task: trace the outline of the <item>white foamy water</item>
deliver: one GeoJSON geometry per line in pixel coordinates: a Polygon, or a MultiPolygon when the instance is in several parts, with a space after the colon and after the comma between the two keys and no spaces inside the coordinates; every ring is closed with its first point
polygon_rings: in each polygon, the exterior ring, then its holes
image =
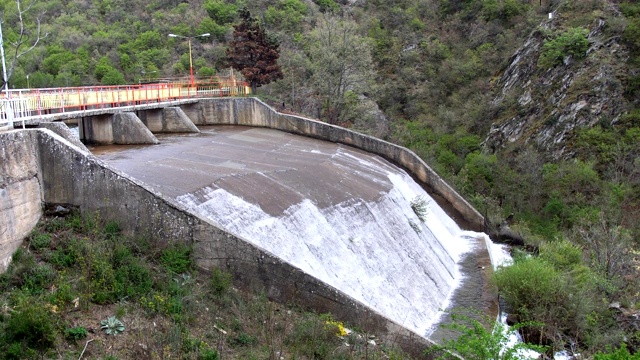
{"type": "MultiPolygon", "coordinates": [[[[438,310],[442,308],[460,280],[456,264],[462,254],[470,250],[472,243],[454,222],[411,177],[397,169],[393,172],[385,169],[392,188],[372,202],[356,198],[325,208],[320,208],[308,198],[288,208],[281,217],[269,215],[258,206],[219,188],[210,187],[178,197],[178,201],[216,223],[223,228],[272,253],[293,265],[371,307],[388,318],[420,334],[425,334],[439,315],[438,310]],[[421,222],[411,208],[410,202],[420,195],[429,201],[429,211],[425,223],[421,222]],[[418,231],[414,230],[411,223],[417,225],[418,231]]],[[[375,164],[363,164],[377,167],[375,171],[380,172],[380,166],[375,164]]]]}

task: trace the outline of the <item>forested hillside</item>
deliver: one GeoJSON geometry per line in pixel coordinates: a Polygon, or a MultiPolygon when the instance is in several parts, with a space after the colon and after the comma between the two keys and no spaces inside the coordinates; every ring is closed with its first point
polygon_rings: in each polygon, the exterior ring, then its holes
{"type": "Polygon", "coordinates": [[[564,348],[587,354],[626,342],[633,352],[640,346],[640,323],[634,319],[638,306],[640,211],[640,4],[633,0],[201,0],[186,1],[98,0],[42,1],[21,4],[25,34],[21,39],[16,0],[0,0],[11,88],[37,87],[135,83],[141,80],[186,76],[189,72],[188,41],[167,36],[171,33],[188,36],[210,33],[210,37],[193,39],[194,68],[199,77],[228,71],[225,52],[231,40],[240,10],[246,7],[279,46],[282,79],[260,87],[257,95],[280,108],[365,132],[411,148],[487,216],[494,237],[522,244],[533,256],[523,253],[510,268],[497,272],[496,280],[503,296],[512,304],[515,321],[537,321],[545,325],[527,330],[528,339],[556,350],[564,348]],[[18,52],[26,50],[37,40],[37,18],[41,19],[40,42],[11,65],[16,57],[15,44],[23,42],[18,52]]]}

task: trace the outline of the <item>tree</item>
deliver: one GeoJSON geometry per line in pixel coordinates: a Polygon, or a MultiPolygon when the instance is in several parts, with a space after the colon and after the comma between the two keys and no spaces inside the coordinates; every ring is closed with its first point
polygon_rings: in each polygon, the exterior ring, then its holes
{"type": "Polygon", "coordinates": [[[264,29],[259,23],[257,19],[253,18],[245,7],[239,11],[241,22],[234,26],[234,30],[233,39],[230,43],[226,52],[227,62],[230,66],[239,71],[250,84],[255,94],[256,88],[284,77],[277,62],[280,54],[278,41],[268,36],[264,29]]]}
{"type": "Polygon", "coordinates": [[[32,24],[27,21],[26,16],[37,2],[33,1],[23,9],[20,0],[15,0],[16,7],[15,12],[16,19],[9,19],[6,14],[2,14],[2,20],[0,20],[0,27],[8,22],[11,27],[5,30],[6,34],[2,37],[11,47],[7,52],[8,63],[6,66],[6,76],[8,81],[11,76],[19,58],[35,48],[42,39],[48,36],[48,33],[41,35],[41,22],[44,12],[40,13],[32,24]]]}
{"type": "Polygon", "coordinates": [[[374,66],[370,51],[371,47],[366,38],[357,34],[357,25],[352,21],[324,15],[320,18],[317,26],[311,34],[311,44],[309,52],[309,57],[312,64],[313,74],[312,81],[322,102],[321,117],[333,124],[343,123],[351,94],[359,95],[367,92],[370,88],[369,83],[374,77],[372,70],[374,66]]]}

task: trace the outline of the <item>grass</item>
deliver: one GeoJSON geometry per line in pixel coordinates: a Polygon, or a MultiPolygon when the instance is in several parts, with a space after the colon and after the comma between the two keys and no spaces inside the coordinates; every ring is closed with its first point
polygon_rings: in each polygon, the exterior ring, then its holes
{"type": "Polygon", "coordinates": [[[65,218],[44,218],[16,253],[7,271],[0,276],[0,359],[127,359],[131,358],[152,359],[172,358],[189,359],[350,359],[410,359],[405,355],[389,347],[371,345],[358,340],[364,338],[353,333],[345,336],[343,323],[325,314],[320,315],[282,306],[268,300],[264,294],[251,294],[235,289],[231,274],[216,268],[209,274],[195,271],[191,247],[178,240],[162,249],[150,249],[148,240],[124,237],[116,223],[101,224],[98,218],[73,214],[65,218]],[[112,318],[121,321],[123,330],[106,333],[103,320],[112,318]]]}

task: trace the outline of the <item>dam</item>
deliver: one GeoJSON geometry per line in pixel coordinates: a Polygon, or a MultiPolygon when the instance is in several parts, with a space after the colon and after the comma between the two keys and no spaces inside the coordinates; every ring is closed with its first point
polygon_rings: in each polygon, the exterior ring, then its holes
{"type": "Polygon", "coordinates": [[[118,221],[126,233],[148,237],[157,246],[176,241],[193,244],[197,264],[204,270],[219,266],[232,273],[238,285],[250,289],[263,289],[268,297],[283,303],[296,303],[320,312],[329,312],[344,321],[376,333],[405,349],[420,349],[439,336],[433,330],[440,317],[439,310],[451,306],[492,310],[496,300],[486,279],[490,267],[484,236],[460,228],[478,230],[483,218],[409,150],[338,127],[295,116],[280,114],[255,99],[218,99],[190,104],[187,112],[201,132],[159,136],[159,145],[100,147],[90,154],[49,131],[30,129],[0,135],[5,160],[0,167],[4,176],[0,201],[22,189],[32,189],[19,198],[25,205],[18,215],[33,211],[28,218],[31,223],[39,216],[33,203],[77,205],[83,212],[99,212],[103,218],[118,221]],[[411,205],[420,198],[429,208],[422,220],[411,205]],[[5,154],[20,154],[16,159],[5,154]]]}
{"type": "Polygon", "coordinates": [[[275,130],[240,126],[203,127],[200,134],[162,137],[160,146],[98,147],[92,151],[106,163],[149,185],[162,194],[170,197],[224,229],[274,254],[305,272],[349,295],[387,317],[424,336],[429,336],[442,308],[462,279],[457,263],[477,246],[479,234],[462,231],[432,198],[407,173],[380,157],[346,146],[298,136],[275,130]],[[426,218],[421,219],[411,207],[418,198],[428,207],[426,218]]]}

